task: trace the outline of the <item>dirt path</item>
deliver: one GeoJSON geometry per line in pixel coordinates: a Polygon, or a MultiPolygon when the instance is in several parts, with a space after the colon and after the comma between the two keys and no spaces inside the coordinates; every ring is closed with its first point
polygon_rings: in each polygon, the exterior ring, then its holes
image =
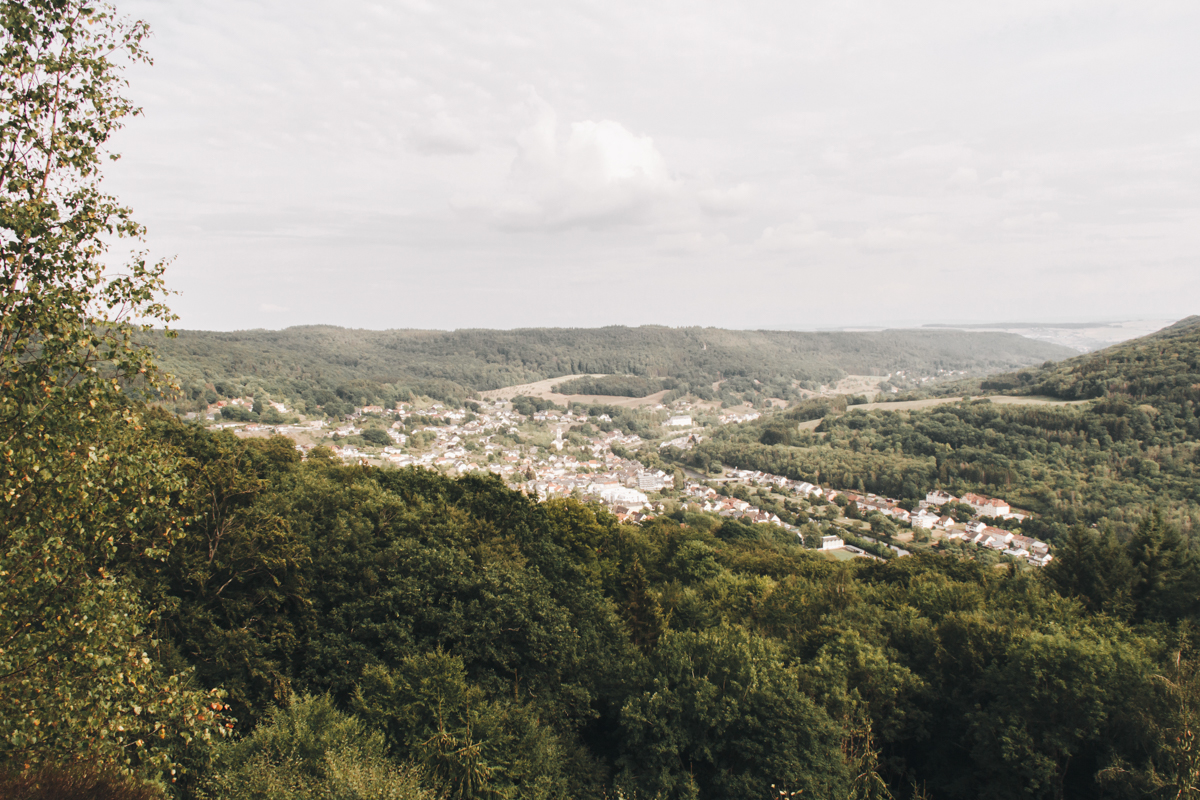
{"type": "Polygon", "coordinates": [[[581,374],[565,376],[519,385],[481,392],[480,397],[490,400],[496,399],[509,401],[518,396],[537,397],[555,402],[560,405],[564,405],[569,401],[581,404],[602,404],[628,408],[658,405],[668,390],[661,391],[643,398],[634,398],[622,396],[587,395],[565,395],[552,392],[552,387],[570,380],[585,377],[603,377],[603,374],[581,374]]]}
{"type": "MultiPolygon", "coordinates": [[[[962,401],[962,397],[931,397],[922,401],[901,401],[897,403],[865,403],[861,405],[852,405],[846,411],[852,411],[860,409],[867,411],[917,411],[951,403],[958,403],[962,401]]],[[[1055,397],[1011,397],[1007,395],[993,395],[989,397],[982,397],[978,399],[988,399],[998,405],[1080,405],[1092,401],[1063,401],[1055,397]]],[[[810,420],[806,422],[800,422],[799,428],[803,431],[810,431],[821,424],[821,420],[810,420]]]]}
{"type": "MultiPolygon", "coordinates": [[[[890,410],[919,410],[949,403],[956,403],[961,401],[963,397],[950,397],[946,398],[931,398],[922,400],[890,402],[877,402],[852,406],[847,410],[860,409],[871,410],[875,409],[890,410]]],[[[1038,396],[990,396],[985,398],[981,397],[976,399],[986,399],[996,404],[1009,405],[1076,405],[1091,402],[1087,400],[1067,401],[1054,398],[1038,396]]]]}

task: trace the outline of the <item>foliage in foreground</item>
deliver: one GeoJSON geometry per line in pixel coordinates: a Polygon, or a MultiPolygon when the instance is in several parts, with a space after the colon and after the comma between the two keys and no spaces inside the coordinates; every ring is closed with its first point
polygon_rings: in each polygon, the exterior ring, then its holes
{"type": "Polygon", "coordinates": [[[169,495],[182,487],[172,456],[141,436],[140,410],[130,399],[159,385],[148,353],[133,342],[147,328],[130,320],[168,320],[169,312],[157,302],[163,268],[135,255],[121,273],[109,272],[105,253],[113,241],[142,235],[130,212],[102,191],[99,172],[108,138],[135,109],[122,95],[121,57],[141,62],[145,25],[119,19],[107,5],[75,0],[0,3],[0,95],[4,116],[0,131],[0,755],[11,764],[35,767],[76,762],[113,766],[165,781],[188,743],[223,730],[221,697],[189,687],[186,672],[168,673],[150,659],[153,611],[123,575],[121,565],[162,557],[178,530],[169,495]]]}
{"type": "Polygon", "coordinates": [[[386,757],[382,733],[369,731],[360,721],[337,710],[329,698],[305,696],[295,699],[288,707],[275,711],[252,735],[240,741],[218,745],[205,784],[197,791],[197,798],[216,800],[432,800],[436,795],[420,786],[420,774],[415,768],[398,766],[386,757]]]}

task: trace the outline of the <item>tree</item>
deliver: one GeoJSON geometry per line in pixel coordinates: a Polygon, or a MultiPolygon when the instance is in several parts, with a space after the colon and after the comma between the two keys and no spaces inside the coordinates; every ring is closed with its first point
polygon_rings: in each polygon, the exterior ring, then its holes
{"type": "Polygon", "coordinates": [[[388,446],[392,444],[392,440],[384,430],[377,428],[371,428],[366,430],[361,434],[364,441],[370,444],[378,446],[388,446]]]}
{"type": "Polygon", "coordinates": [[[161,301],[163,263],[149,264],[137,253],[119,275],[106,267],[106,252],[114,238],[138,239],[143,231],[124,206],[102,191],[100,169],[107,139],[137,110],[124,96],[120,59],[144,61],[145,23],[120,20],[110,6],[88,0],[11,0],[0,5],[4,29],[0,51],[0,545],[0,753],[30,765],[74,759],[166,768],[174,757],[170,749],[220,725],[221,700],[184,689],[184,677],[164,675],[146,655],[151,645],[144,633],[153,617],[122,579],[121,560],[162,556],[176,534],[169,494],[181,486],[172,457],[143,436],[137,400],[168,388],[133,337],[149,328],[132,320],[171,320],[161,301]]]}
{"type": "Polygon", "coordinates": [[[1042,571],[1042,575],[1061,595],[1079,598],[1090,611],[1108,613],[1121,618],[1128,618],[1133,610],[1132,594],[1135,577],[1132,563],[1126,551],[1111,531],[1100,533],[1077,527],[1072,529],[1056,543],[1055,559],[1042,571]]]}
{"type": "Polygon", "coordinates": [[[332,797],[360,800],[379,798],[390,800],[422,800],[440,795],[422,785],[427,782],[415,767],[399,767],[386,757],[383,734],[371,731],[358,718],[341,713],[328,697],[304,696],[296,699],[290,706],[276,711],[267,723],[257,728],[252,735],[239,741],[226,743],[216,750],[215,767],[199,790],[199,797],[229,800],[321,800],[332,797]]]}
{"type": "Polygon", "coordinates": [[[765,639],[725,625],[711,631],[667,633],[650,657],[651,678],[643,692],[631,694],[621,711],[623,765],[643,783],[638,796],[735,798],[775,796],[775,784],[785,792],[799,791],[806,797],[845,797],[848,781],[835,723],[798,688],[797,674],[786,666],[778,647],[765,639]]]}
{"type": "Polygon", "coordinates": [[[1127,547],[1134,572],[1132,591],[1136,619],[1175,621],[1195,615],[1200,607],[1200,563],[1175,528],[1165,523],[1160,510],[1156,508],[1142,522],[1127,547]]]}

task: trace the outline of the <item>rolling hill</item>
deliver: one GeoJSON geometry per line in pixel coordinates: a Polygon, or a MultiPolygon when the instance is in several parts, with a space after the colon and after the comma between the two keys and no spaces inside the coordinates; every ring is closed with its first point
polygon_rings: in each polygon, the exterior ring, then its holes
{"type": "Polygon", "coordinates": [[[319,403],[316,394],[332,392],[346,400],[415,392],[436,397],[464,397],[478,391],[575,374],[621,374],[672,379],[698,388],[732,377],[774,385],[782,392],[795,386],[814,387],[852,374],[885,375],[898,371],[935,375],[939,370],[984,375],[1068,357],[1072,350],[1010,334],[920,330],[872,332],[813,332],[733,331],[713,328],[621,327],[582,329],[459,330],[451,332],[407,330],[372,331],[308,325],[279,331],[258,330],[233,332],[180,331],[174,339],[158,338],[153,342],[160,364],[177,377],[190,398],[211,391],[224,395],[263,391],[280,396],[307,396],[319,403]]]}

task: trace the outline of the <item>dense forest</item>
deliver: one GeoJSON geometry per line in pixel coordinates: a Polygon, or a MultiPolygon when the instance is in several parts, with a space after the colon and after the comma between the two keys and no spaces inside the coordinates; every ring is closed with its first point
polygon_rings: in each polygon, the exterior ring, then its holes
{"type": "Polygon", "coordinates": [[[670,390],[678,388],[678,381],[672,378],[660,379],[629,375],[602,375],[600,376],[586,376],[563,382],[552,387],[554,392],[566,395],[590,395],[619,396],[639,398],[649,396],[665,389],[670,390]]]}
{"type": "Polygon", "coordinates": [[[662,378],[675,379],[671,388],[710,396],[712,383],[734,377],[768,386],[772,395],[785,399],[797,397],[796,388],[813,388],[851,374],[887,375],[901,369],[932,375],[941,370],[986,374],[1070,356],[1071,350],[1009,334],[911,330],[875,333],[734,331],[713,328],[617,327],[590,329],[463,330],[450,332],[405,330],[367,331],[308,325],[279,331],[256,330],[227,333],[180,330],[174,339],[152,334],[143,340],[155,350],[159,362],[182,386],[184,401],[196,404],[225,397],[264,393],[280,399],[301,400],[310,408],[332,404],[360,405],[419,395],[460,402],[475,392],[573,374],[623,374],[645,379],[638,392],[662,378]]]}

